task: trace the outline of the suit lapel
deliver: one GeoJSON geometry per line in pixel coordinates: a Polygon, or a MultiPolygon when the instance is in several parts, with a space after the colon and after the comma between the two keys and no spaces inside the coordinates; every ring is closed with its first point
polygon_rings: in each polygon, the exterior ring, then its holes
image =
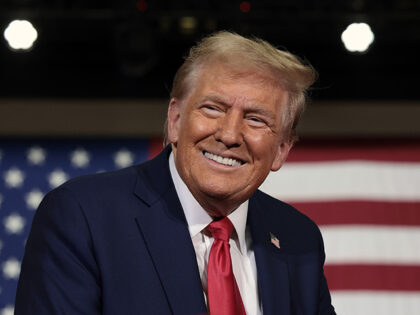
{"type": "Polygon", "coordinates": [[[173,314],[202,314],[207,313],[195,253],[184,214],[170,175],[168,163],[169,150],[168,148],[156,158],[140,168],[141,173],[136,184],[135,193],[150,208],[138,212],[136,219],[166,294],[173,314]]]}
{"type": "Polygon", "coordinates": [[[255,195],[250,200],[248,214],[248,222],[251,232],[257,268],[259,293],[260,295],[264,315],[287,315],[291,313],[290,304],[290,292],[288,271],[287,256],[281,249],[281,244],[282,240],[280,238],[280,249],[271,243],[270,236],[270,232],[276,232],[272,228],[270,231],[270,219],[265,217],[264,209],[260,206],[255,195]]]}

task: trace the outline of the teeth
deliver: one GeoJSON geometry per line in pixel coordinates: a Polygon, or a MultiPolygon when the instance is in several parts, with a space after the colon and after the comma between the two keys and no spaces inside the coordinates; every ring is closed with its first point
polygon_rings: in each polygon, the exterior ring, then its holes
{"type": "Polygon", "coordinates": [[[239,161],[235,159],[229,158],[224,158],[220,156],[208,152],[204,152],[205,157],[209,159],[217,162],[224,165],[233,166],[240,166],[242,163],[239,161]]]}

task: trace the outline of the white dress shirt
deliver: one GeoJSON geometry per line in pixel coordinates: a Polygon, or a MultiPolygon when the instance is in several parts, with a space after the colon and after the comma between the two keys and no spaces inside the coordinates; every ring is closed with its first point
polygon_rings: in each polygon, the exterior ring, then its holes
{"type": "MultiPolygon", "coordinates": [[[[258,292],[256,265],[250,232],[246,225],[248,209],[248,201],[246,201],[228,216],[234,227],[234,232],[229,240],[233,271],[241,296],[247,315],[262,315],[258,292]]],[[[174,162],[173,154],[171,153],[169,160],[170,170],[177,194],[179,198],[186,217],[192,241],[194,247],[205,299],[207,304],[207,268],[209,255],[212,244],[214,240],[209,233],[203,231],[213,220],[197,201],[193,196],[179,175],[174,162]]]]}

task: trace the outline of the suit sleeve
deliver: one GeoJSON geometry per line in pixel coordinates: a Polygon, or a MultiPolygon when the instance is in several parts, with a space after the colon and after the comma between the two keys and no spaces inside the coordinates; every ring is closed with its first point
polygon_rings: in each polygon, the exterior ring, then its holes
{"type": "Polygon", "coordinates": [[[101,313],[101,293],[99,269],[96,263],[89,226],[81,206],[72,192],[64,188],[60,188],[49,193],[44,199],[36,213],[33,221],[31,231],[26,246],[17,292],[15,304],[15,315],[44,314],[42,315],[79,314],[93,315],[101,313]]]}

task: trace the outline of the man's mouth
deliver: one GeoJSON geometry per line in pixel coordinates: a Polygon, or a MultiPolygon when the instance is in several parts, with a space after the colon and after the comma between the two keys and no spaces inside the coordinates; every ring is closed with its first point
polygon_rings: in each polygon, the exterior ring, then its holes
{"type": "Polygon", "coordinates": [[[214,154],[204,151],[203,152],[204,156],[209,159],[224,165],[231,166],[240,166],[245,163],[241,161],[236,159],[224,157],[214,154]]]}

